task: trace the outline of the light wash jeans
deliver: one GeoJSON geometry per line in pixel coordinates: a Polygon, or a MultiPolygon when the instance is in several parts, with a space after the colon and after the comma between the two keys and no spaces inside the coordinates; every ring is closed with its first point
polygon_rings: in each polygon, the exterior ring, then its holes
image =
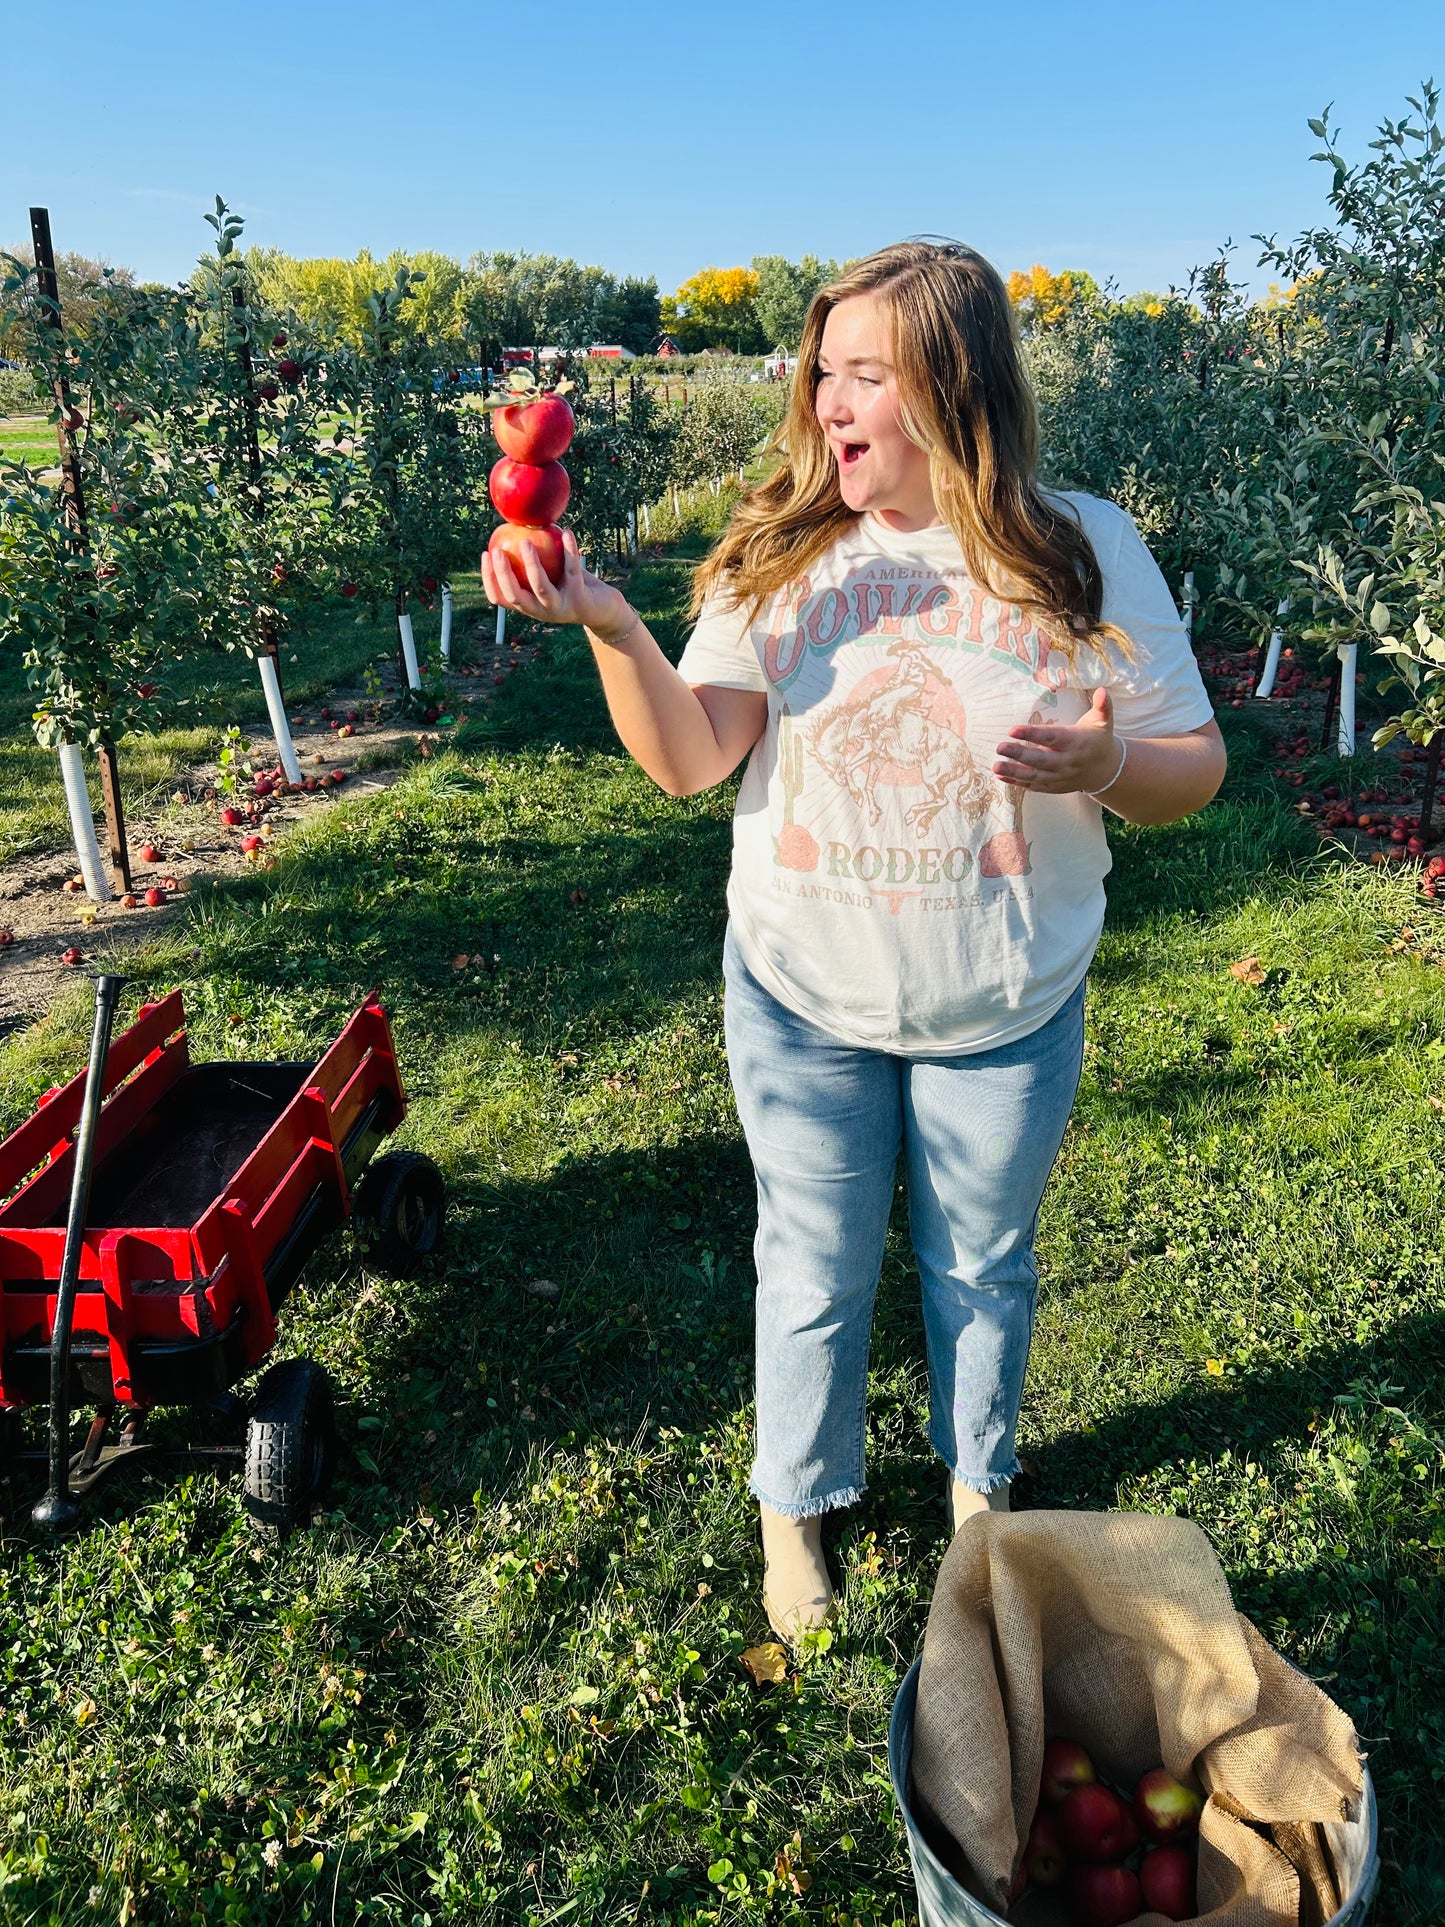
{"type": "Polygon", "coordinates": [[[1038,1297],[1033,1245],[1040,1203],[1077,1091],[1082,1066],[1084,986],[1039,1030],[1000,1048],[959,1058],[909,1058],[848,1046],[786,1009],[750,975],[730,928],[725,949],[725,1035],[732,1082],[757,1181],[756,1450],[750,1490],[778,1513],[803,1518],[857,1502],[864,1488],[865,1399],[872,1315],[901,1148],[905,1160],[912,1241],[921,1276],[931,1399],[930,1440],[951,1471],[980,1493],[992,1490],[1016,1474],[1015,1432],[1038,1297]]]}

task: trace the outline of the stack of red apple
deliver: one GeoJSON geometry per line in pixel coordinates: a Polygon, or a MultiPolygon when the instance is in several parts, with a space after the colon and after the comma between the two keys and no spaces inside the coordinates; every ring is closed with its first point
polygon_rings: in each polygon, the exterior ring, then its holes
{"type": "Polygon", "coordinates": [[[561,530],[555,525],[570,498],[570,480],[560,458],[571,443],[575,425],[572,408],[559,393],[547,393],[532,400],[495,408],[491,419],[503,454],[491,470],[489,487],[492,503],[505,520],[493,533],[488,544],[490,555],[506,554],[519,582],[527,582],[521,544],[533,542],[543,569],[554,584],[561,584],[565,568],[561,530]]]}
{"type": "Polygon", "coordinates": [[[1080,1927],[1119,1927],[1148,1909],[1178,1921],[1195,1917],[1196,1837],[1202,1804],[1199,1794],[1158,1767],[1142,1775],[1128,1800],[1100,1780],[1088,1752],[1074,1741],[1054,1737],[1046,1743],[1038,1807],[1020,1870],[1020,1883],[1050,1888],[1065,1881],[1080,1927]]]}

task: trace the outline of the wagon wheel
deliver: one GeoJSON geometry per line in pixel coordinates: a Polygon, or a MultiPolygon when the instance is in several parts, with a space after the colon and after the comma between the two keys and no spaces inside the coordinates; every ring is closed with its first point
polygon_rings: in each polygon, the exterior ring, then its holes
{"type": "Polygon", "coordinates": [[[335,1436],[331,1385],[324,1371],[308,1358],[293,1358],[270,1368],[258,1386],[247,1426],[245,1462],[245,1506],[254,1523],[282,1539],[309,1521],[312,1504],[326,1495],[335,1465],[335,1436]]]}
{"type": "Polygon", "coordinates": [[[375,1162],[368,1170],[358,1190],[355,1203],[356,1217],[367,1235],[367,1258],[378,1268],[400,1277],[410,1277],[424,1259],[438,1250],[442,1240],[445,1209],[445,1183],[433,1160],[415,1151],[393,1151],[375,1162]]]}

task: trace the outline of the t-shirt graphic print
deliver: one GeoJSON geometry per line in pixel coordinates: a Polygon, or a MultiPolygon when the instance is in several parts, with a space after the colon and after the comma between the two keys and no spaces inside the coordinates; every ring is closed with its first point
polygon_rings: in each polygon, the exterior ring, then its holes
{"type": "Polygon", "coordinates": [[[1094,544],[1105,579],[1104,617],[1130,635],[1136,657],[1082,651],[1072,666],[1017,606],[985,592],[968,576],[955,536],[942,526],[902,535],[865,516],[801,580],[748,623],[743,612],[714,603],[705,608],[679,665],[688,682],[767,691],[768,721],[739,789],[728,905],[748,968],[787,1007],[849,1044],[924,1057],[992,1049],[1038,1028],[1068,1000],[1086,972],[1101,931],[1109,857],[1100,805],[1087,796],[1034,794],[993,777],[997,745],[1016,722],[1078,723],[1097,684],[1110,687],[1120,736],[1165,735],[1198,728],[1213,714],[1167,586],[1128,516],[1094,497],[1066,495],[1094,544]]]}

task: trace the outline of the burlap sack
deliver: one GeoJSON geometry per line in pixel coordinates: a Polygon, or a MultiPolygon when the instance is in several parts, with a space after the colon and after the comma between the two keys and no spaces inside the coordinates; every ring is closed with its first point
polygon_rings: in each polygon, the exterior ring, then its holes
{"type": "MultiPolygon", "coordinates": [[[[1046,1736],[1075,1737],[1089,1749],[1102,1776],[1126,1787],[1160,1761],[1176,1777],[1197,1779],[1209,1796],[1200,1828],[1199,1917],[1214,1927],[1292,1927],[1318,1920],[1333,1874],[1316,1825],[1356,1817],[1363,1794],[1360,1753],[1352,1724],[1313,1683],[1287,1664],[1234,1609],[1223,1573],[1204,1532],[1187,1520],[1147,1515],[1036,1511],[978,1514],[956,1536],[939,1572],[921,1660],[912,1761],[914,1811],[952,1869],[984,1904],[1003,1915],[1035,1810],[1046,1736]]],[[[1041,1926],[1065,1914],[1053,1896],[1031,1891],[1012,1917],[1041,1926]]],[[[1165,1927],[1164,1917],[1149,1912],[1140,1921],[1165,1927]]]]}

